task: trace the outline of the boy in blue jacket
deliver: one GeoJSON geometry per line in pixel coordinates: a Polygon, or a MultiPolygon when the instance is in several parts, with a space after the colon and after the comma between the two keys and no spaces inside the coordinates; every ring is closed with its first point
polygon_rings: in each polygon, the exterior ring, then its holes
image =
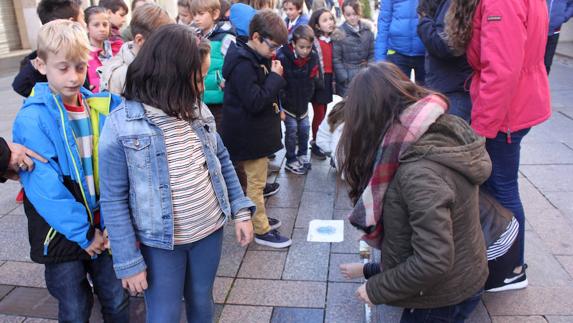
{"type": "Polygon", "coordinates": [[[548,37],[544,60],[547,72],[549,74],[558,42],[562,24],[566,23],[573,15],[573,0],[547,0],[548,11],[550,19],[548,37]]]}
{"type": "Polygon", "coordinates": [[[31,260],[45,265],[45,279],[48,290],[59,302],[59,322],[88,322],[93,304],[92,290],[86,278],[89,272],[101,304],[104,322],[125,322],[129,321],[128,298],[113,270],[111,256],[106,250],[106,239],[102,233],[103,221],[99,216],[97,152],[98,136],[109,110],[120,103],[120,98],[107,94],[95,95],[81,87],[86,76],[90,45],[82,25],[68,20],[55,20],[42,27],[38,35],[38,71],[47,77],[48,82],[36,84],[31,97],[26,100],[15,120],[13,130],[14,141],[35,151],[47,159],[47,163],[38,163],[32,172],[19,172],[25,193],[24,208],[27,217],[31,260]]]}

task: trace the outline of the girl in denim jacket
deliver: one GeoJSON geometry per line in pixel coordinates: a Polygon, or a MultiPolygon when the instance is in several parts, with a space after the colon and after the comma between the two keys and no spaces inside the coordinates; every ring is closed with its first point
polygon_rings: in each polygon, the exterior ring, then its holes
{"type": "Polygon", "coordinates": [[[100,142],[101,202],[102,215],[105,219],[114,256],[114,268],[124,287],[133,293],[144,292],[148,322],[180,322],[180,300],[185,297],[187,322],[213,322],[212,289],[221,254],[223,226],[230,217],[234,221],[237,240],[244,247],[253,239],[251,218],[255,205],[244,196],[227,151],[215,129],[214,118],[200,101],[204,78],[209,68],[209,45],[198,40],[189,27],[167,24],[152,34],[128,69],[124,95],[127,99],[123,106],[111,113],[103,129],[100,142]]]}

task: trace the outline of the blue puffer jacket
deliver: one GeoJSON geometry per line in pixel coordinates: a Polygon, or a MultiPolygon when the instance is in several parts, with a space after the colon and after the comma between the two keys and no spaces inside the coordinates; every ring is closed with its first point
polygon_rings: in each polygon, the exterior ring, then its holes
{"type": "Polygon", "coordinates": [[[555,32],[560,30],[562,24],[568,21],[573,15],[573,0],[547,0],[547,6],[550,18],[549,29],[549,35],[553,35],[555,32]]]}
{"type": "Polygon", "coordinates": [[[375,61],[386,60],[388,50],[393,50],[403,55],[410,56],[423,56],[425,53],[425,48],[417,34],[418,16],[416,10],[418,4],[418,0],[381,0],[380,13],[378,17],[378,31],[375,44],[375,61]]]}

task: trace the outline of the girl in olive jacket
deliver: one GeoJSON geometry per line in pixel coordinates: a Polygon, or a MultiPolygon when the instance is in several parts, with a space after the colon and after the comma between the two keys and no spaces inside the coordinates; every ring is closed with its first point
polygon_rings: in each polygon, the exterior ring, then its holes
{"type": "Polygon", "coordinates": [[[480,225],[478,197],[479,186],[489,177],[491,164],[484,146],[485,140],[474,133],[462,119],[445,113],[448,107],[444,98],[414,84],[392,63],[379,63],[358,74],[349,89],[345,109],[345,125],[337,153],[343,175],[350,185],[350,196],[355,205],[350,217],[350,223],[367,233],[362,239],[381,250],[383,270],[371,277],[356,292],[365,303],[393,305],[405,308],[401,322],[420,322],[432,312],[436,311],[447,321],[459,321],[467,318],[478,303],[488,272],[484,240],[480,225]],[[351,158],[358,155],[365,158],[351,158]]]}

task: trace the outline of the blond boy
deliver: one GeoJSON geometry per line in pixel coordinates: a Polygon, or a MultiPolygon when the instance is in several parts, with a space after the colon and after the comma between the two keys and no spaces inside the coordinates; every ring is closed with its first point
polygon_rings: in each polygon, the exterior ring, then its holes
{"type": "Polygon", "coordinates": [[[86,76],[90,45],[85,30],[80,24],[67,20],[54,20],[42,26],[38,36],[38,70],[47,77],[48,83],[37,83],[32,94],[26,101],[16,117],[13,128],[14,141],[28,147],[47,159],[48,163],[38,163],[32,172],[20,172],[21,181],[25,191],[24,208],[27,217],[31,260],[45,265],[45,279],[48,290],[59,302],[58,320],[62,322],[88,322],[93,304],[92,290],[86,278],[89,272],[101,305],[104,322],[125,322],[129,320],[128,297],[114,273],[110,254],[106,251],[103,222],[99,215],[97,153],[98,134],[109,111],[120,103],[120,98],[106,94],[95,95],[82,87],[86,76]]]}

